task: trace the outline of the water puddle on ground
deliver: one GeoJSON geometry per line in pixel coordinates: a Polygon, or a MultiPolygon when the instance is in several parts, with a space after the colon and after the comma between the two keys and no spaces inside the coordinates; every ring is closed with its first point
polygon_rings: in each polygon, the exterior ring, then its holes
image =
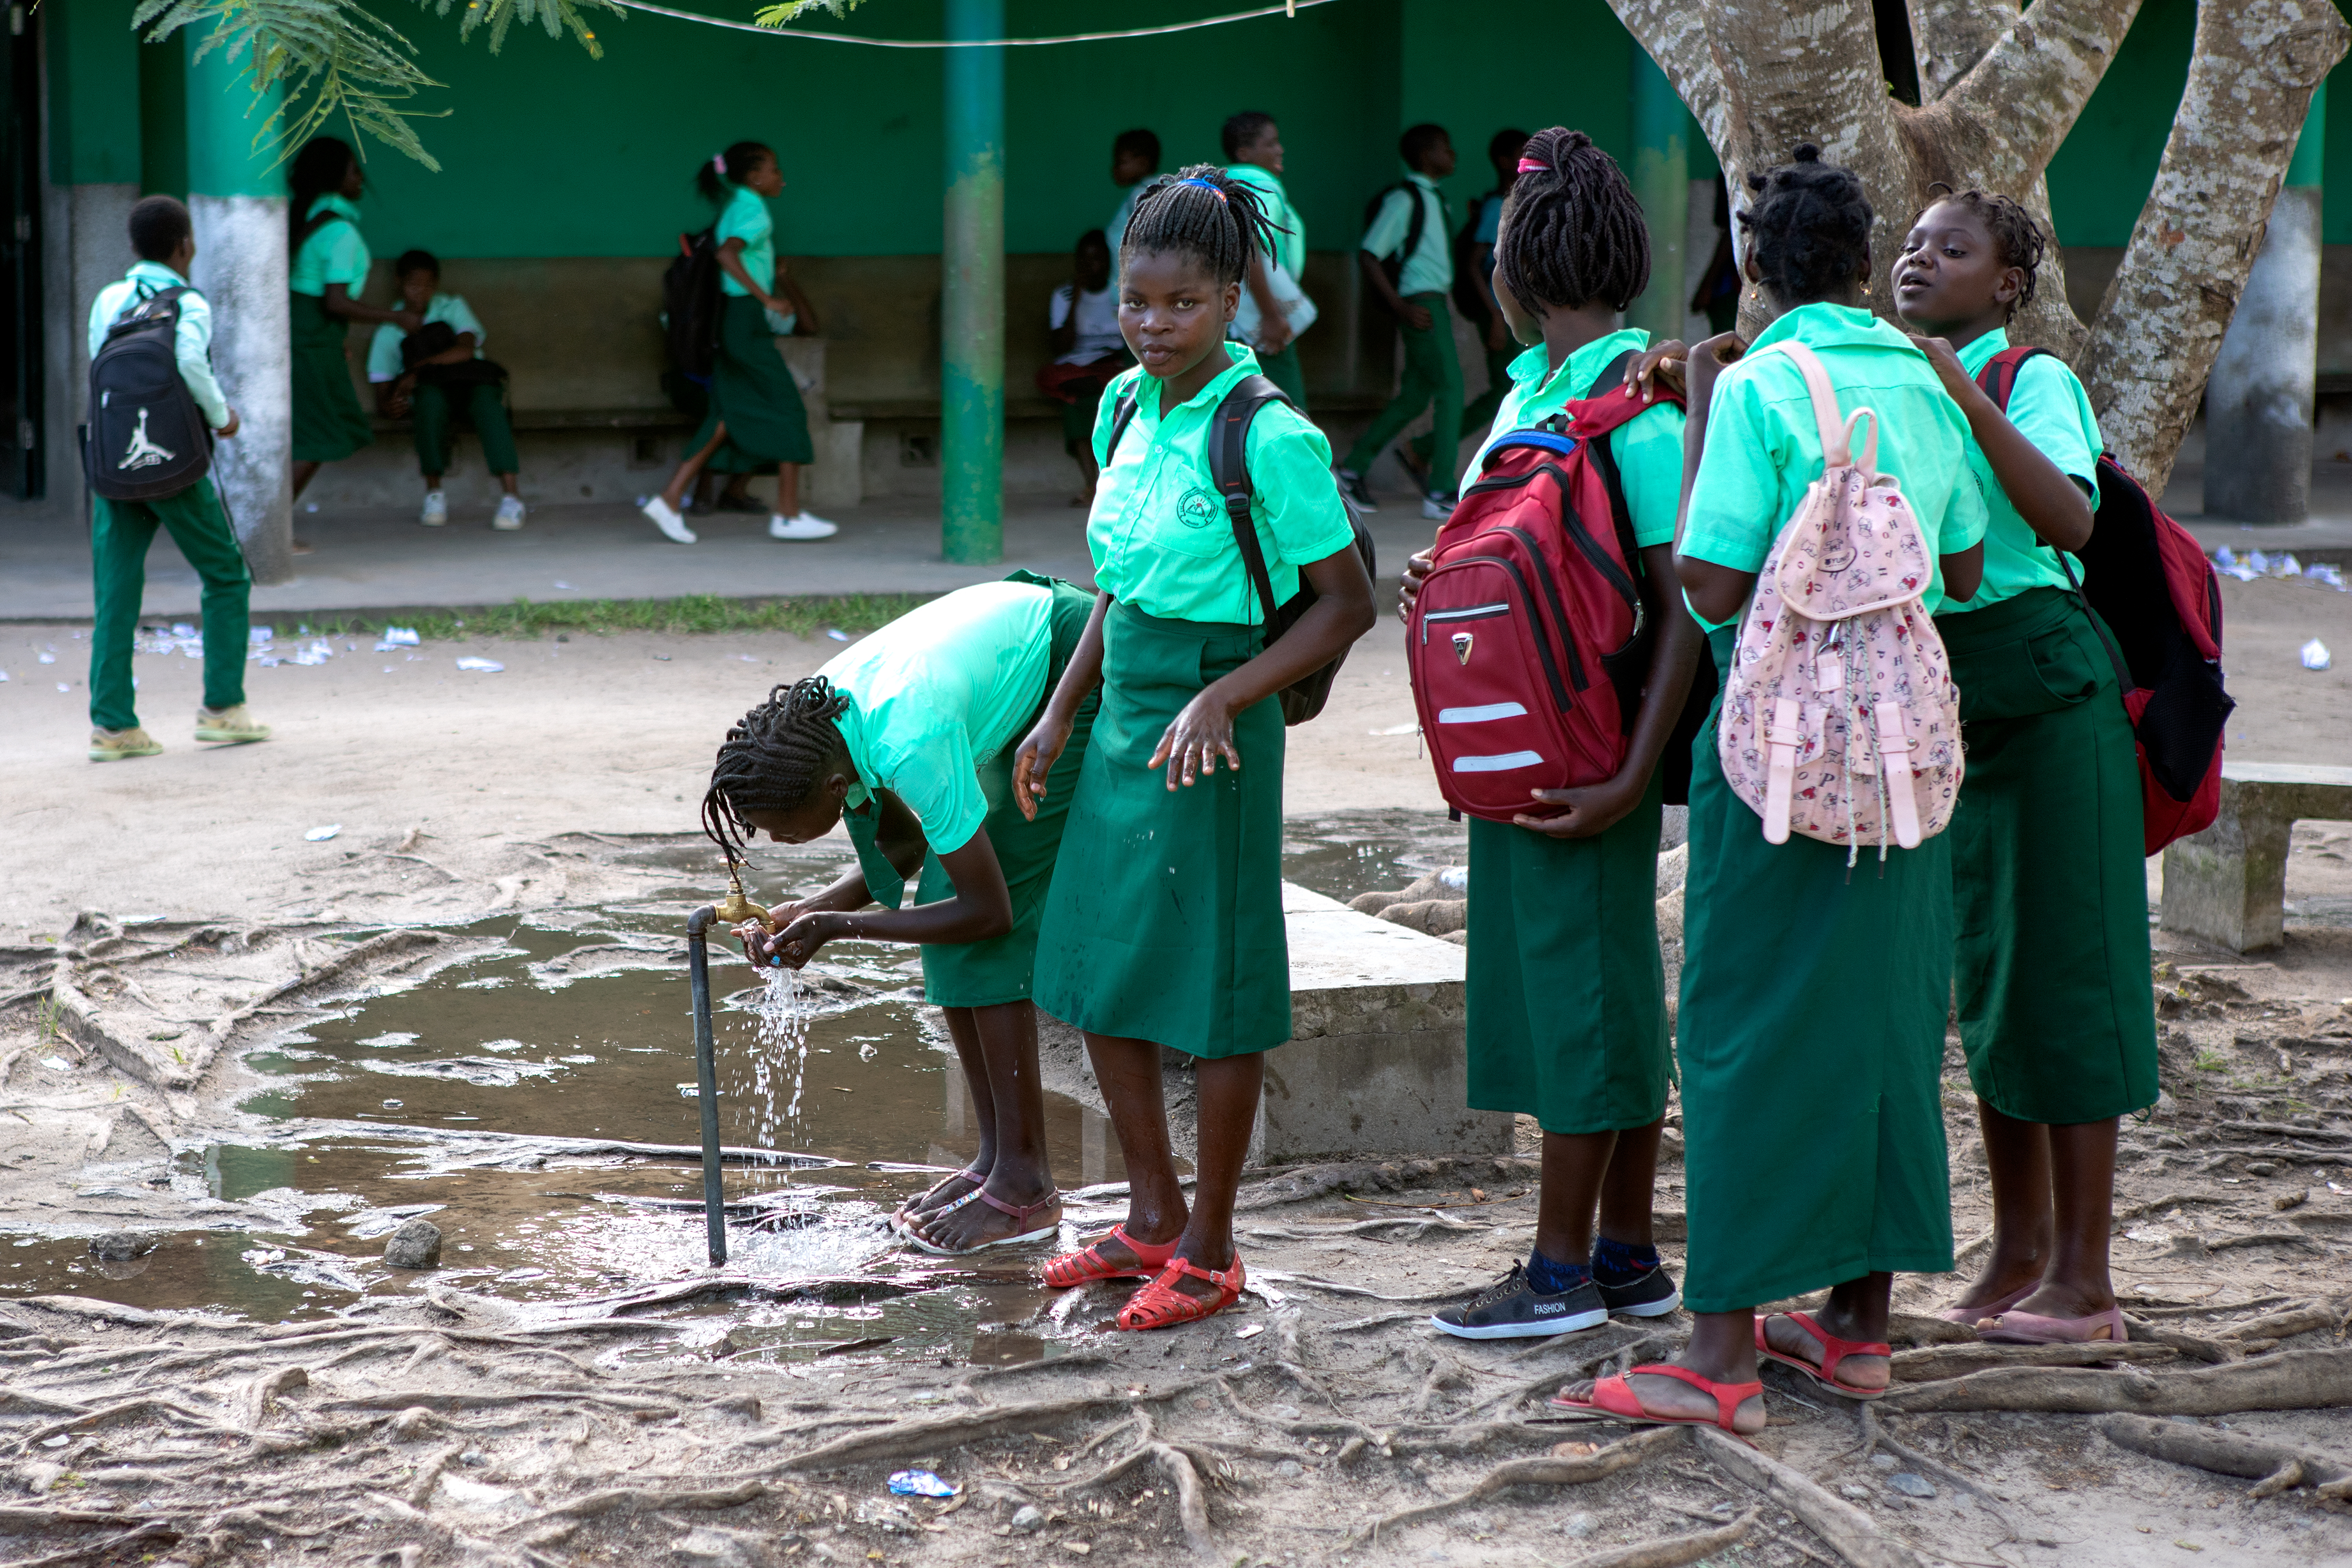
{"type": "MultiPolygon", "coordinates": [[[[642,904],[497,917],[449,931],[472,956],[291,1028],[245,1054],[250,1085],[217,1140],[179,1155],[170,1178],[173,1193],[214,1215],[127,1264],[98,1261],[82,1237],[16,1237],[0,1245],[0,1295],[65,1291],[152,1309],[223,1308],[264,1321],[317,1315],[431,1283],[529,1303],[608,1297],[660,1311],[677,1329],[626,1354],[718,1354],[790,1361],[837,1355],[944,1355],[981,1363],[1021,1362],[1054,1353],[1050,1333],[1030,1332],[1053,1300],[1032,1278],[1042,1247],[932,1259],[898,1243],[885,1226],[889,1210],[977,1151],[968,1092],[937,1012],[924,1008],[913,950],[853,943],[830,946],[803,981],[811,1009],[804,1061],[761,1045],[751,1011],[759,981],[730,944],[711,944],[717,1071],[728,1205],[729,1291],[671,1302],[645,1299],[708,1273],[684,917],[724,884],[715,852],[677,847],[646,852],[697,881],[642,904]],[[393,1270],[382,1261],[385,1236],[416,1214],[443,1230],[442,1268],[426,1275],[393,1270]]],[[[1462,857],[1461,828],[1432,814],[1395,812],[1294,820],[1286,844],[1286,873],[1335,897],[1395,885],[1462,857]]],[[[1124,1178],[1108,1120],[1076,1100],[1046,1095],[1047,1145],[1066,1195],[1124,1178]]],[[[839,867],[840,845],[761,851],[752,891],[772,900],[822,885],[839,867]]],[[[1073,1196],[1064,1237],[1119,1217],[1119,1194],[1073,1196]]]]}

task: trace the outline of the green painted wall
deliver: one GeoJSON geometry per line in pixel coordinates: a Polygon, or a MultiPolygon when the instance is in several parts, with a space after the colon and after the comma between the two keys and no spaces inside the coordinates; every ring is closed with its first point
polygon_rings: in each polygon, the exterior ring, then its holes
{"type": "Polygon", "coordinates": [[[141,178],[140,118],[135,109],[139,47],[131,26],[135,0],[73,0],[73,4],[44,7],[51,154],[49,177],[57,184],[135,183],[141,178]]]}
{"type": "MultiPolygon", "coordinates": [[[[1522,0],[1405,0],[1402,34],[1403,65],[1399,127],[1428,120],[1448,127],[1457,149],[1457,172],[1443,188],[1458,216],[1465,201],[1482,195],[1494,184],[1485,149],[1493,133],[1509,125],[1530,132],[1559,124],[1583,131],[1630,172],[1632,153],[1631,73],[1633,44],[1604,0],[1557,0],[1540,9],[1540,37],[1531,34],[1537,14],[1522,0]]],[[[1400,171],[1391,133],[1389,170],[1400,171]]]]}
{"type": "Polygon", "coordinates": [[[2153,182],[2185,83],[2195,23],[2195,0],[2147,0],[2111,66],[2049,169],[2052,210],[2063,245],[2125,246],[2153,182]]]}

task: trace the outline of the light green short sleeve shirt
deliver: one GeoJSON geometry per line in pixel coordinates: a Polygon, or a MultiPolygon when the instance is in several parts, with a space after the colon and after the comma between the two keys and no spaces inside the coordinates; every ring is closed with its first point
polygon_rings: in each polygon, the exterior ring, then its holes
{"type": "Polygon", "coordinates": [[[1453,281],[1451,231],[1444,200],[1435,183],[1416,170],[1409,174],[1404,186],[1388,193],[1361,241],[1360,248],[1384,261],[1399,253],[1412,233],[1412,204],[1419,203],[1423,215],[1422,234],[1411,255],[1402,256],[1396,287],[1402,297],[1449,290],[1453,281]]]}
{"type": "Polygon", "coordinates": [[[329,285],[342,283],[355,298],[364,287],[372,256],[358,226],[359,211],[351,201],[333,193],[314,201],[307,218],[315,218],[323,213],[334,213],[345,221],[328,221],[316,225],[299,246],[289,268],[289,290],[311,297],[323,297],[329,285]]]}
{"type": "MultiPolygon", "coordinates": [[[[1819,428],[1801,372],[1788,356],[1757,352],[1778,341],[1795,340],[1812,349],[1822,361],[1845,414],[1867,406],[1878,414],[1877,467],[1897,480],[1926,536],[1931,559],[1963,550],[1983,538],[1987,519],[1984,499],[1967,469],[1968,426],[1923,352],[1897,329],[1864,309],[1813,303],[1785,313],[1755,340],[1743,362],[1725,370],[1714,385],[1704,454],[1692,490],[1679,553],[1747,572],[1759,571],[1776,538],[1823,467],[1819,428]]],[[[1923,601],[1929,614],[1944,607],[1939,565],[1923,601]]]]}
{"type": "MultiPolygon", "coordinates": [[[[405,372],[400,348],[406,335],[395,323],[381,323],[371,339],[367,364],[368,380],[373,383],[394,381],[405,372]]],[[[425,323],[446,322],[457,334],[472,333],[476,340],[474,358],[481,358],[481,346],[487,336],[484,328],[461,296],[436,293],[432,297],[424,316],[425,323]]]]}
{"type": "MultiPolygon", "coordinates": [[[[2096,461],[2104,443],[2086,393],[2072,370],[2053,354],[2036,354],[2018,370],[2007,411],[2009,421],[2063,472],[2084,486],[2095,509],[2097,504],[2096,461]]],[[[2055,549],[2041,539],[2013,507],[1979,446],[1971,436],[1967,444],[1968,462],[1988,511],[1982,584],[1973,599],[1948,608],[1953,614],[1980,610],[2037,587],[2066,588],[2068,584],[2055,549]]],[[[1957,351],[1971,377],[1979,373],[1993,356],[2011,346],[2004,329],[1984,335],[1957,351]]]]}
{"type": "MultiPolygon", "coordinates": [[[[714,238],[722,247],[729,239],[740,238],[745,242],[740,259],[746,272],[772,293],[775,261],[772,216],[765,202],[755,191],[738,185],[719,216],[714,238]]],[[[748,298],[751,293],[722,268],[719,280],[723,295],[748,298]]]]}
{"type": "MultiPolygon", "coordinates": [[[[1262,625],[1265,619],[1211,471],[1206,444],[1215,409],[1234,383],[1260,370],[1255,354],[1242,343],[1221,344],[1232,364],[1190,400],[1164,414],[1160,407],[1161,382],[1136,366],[1112,381],[1100,402],[1094,441],[1102,469],[1087,529],[1098,587],[1134,608],[1161,618],[1212,623],[1262,625]],[[1137,409],[1115,452],[1108,447],[1118,403],[1131,393],[1137,409]]],[[[1330,470],[1330,447],[1320,430],[1285,402],[1261,408],[1251,426],[1245,455],[1254,489],[1252,516],[1277,604],[1297,592],[1298,567],[1326,559],[1352,545],[1354,533],[1330,470]]]]}
{"type": "MultiPolygon", "coordinates": [[[[1612,432],[1608,437],[1610,453],[1618,468],[1638,548],[1672,542],[1679,507],[1684,456],[1685,413],[1677,405],[1660,402],[1612,432]]],[[[1647,332],[1625,328],[1575,350],[1557,372],[1549,370],[1548,350],[1540,343],[1519,355],[1509,366],[1511,383],[1497,408],[1489,434],[1471,464],[1465,484],[1474,483],[1495,440],[1512,431],[1530,428],[1562,412],[1568,402],[1594,396],[1600,378],[1622,353],[1647,349],[1647,332]]]]}
{"type": "Polygon", "coordinates": [[[1272,257],[1296,281],[1302,277],[1307,253],[1303,221],[1290,203],[1282,179],[1268,171],[1255,164],[1238,164],[1226,167],[1227,177],[1251,186],[1263,196],[1267,218],[1278,227],[1273,237],[1272,257]]]}
{"type": "Polygon", "coordinates": [[[1042,706],[1051,654],[1053,591],[1030,583],[1006,581],[966,587],[919,607],[873,632],[822,667],[819,673],[850,698],[850,707],[835,718],[858,779],[846,799],[850,809],[862,809],[875,789],[888,789],[914,811],[933,852],[950,854],[969,843],[991,808],[977,777],[982,767],[1018,738],[1042,706]]]}

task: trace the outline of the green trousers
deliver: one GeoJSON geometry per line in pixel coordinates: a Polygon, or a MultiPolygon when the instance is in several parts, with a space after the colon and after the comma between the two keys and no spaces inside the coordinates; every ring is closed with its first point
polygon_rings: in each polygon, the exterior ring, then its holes
{"type": "Polygon", "coordinates": [[[422,473],[434,477],[446,473],[450,465],[452,415],[460,410],[480,437],[486,465],[490,474],[502,476],[518,473],[520,465],[510,423],[499,386],[488,383],[453,390],[420,381],[413,393],[414,442],[422,473]]]}
{"type": "MultiPolygon", "coordinates": [[[[1523,350],[1514,342],[1500,350],[1488,350],[1485,352],[1488,379],[1486,390],[1463,408],[1459,429],[1465,434],[1476,432],[1491,423],[1511,384],[1509,365],[1523,350]]],[[[1410,444],[1415,461],[1426,469],[1433,448],[1431,434],[1426,434],[1414,437],[1410,444]]],[[[1450,476],[1438,487],[1450,491],[1456,487],[1450,476]]]]}
{"type": "MultiPolygon", "coordinates": [[[[1425,331],[1400,322],[1405,354],[1405,368],[1400,392],[1384,407],[1342,465],[1354,474],[1365,474],[1387,446],[1425,407],[1433,407],[1431,451],[1447,455],[1444,466],[1450,470],[1458,448],[1463,419],[1463,379],[1454,343],[1452,319],[1444,293],[1431,292],[1409,296],[1406,302],[1427,309],[1433,320],[1425,331]]],[[[1442,493],[1452,493],[1450,476],[1442,493]]]]}
{"type": "Polygon", "coordinates": [[[135,635],[142,604],[145,559],[158,527],[164,528],[202,581],[205,706],[218,711],[245,702],[242,676],[248,639],[250,573],[209,476],[173,496],[144,502],[93,498],[92,543],[95,612],[89,679],[91,725],[119,731],[137,726],[131,670],[135,635]]]}

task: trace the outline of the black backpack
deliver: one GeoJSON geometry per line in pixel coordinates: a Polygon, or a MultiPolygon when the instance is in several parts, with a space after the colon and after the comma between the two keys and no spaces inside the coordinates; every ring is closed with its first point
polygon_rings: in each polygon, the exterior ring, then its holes
{"type": "MultiPolygon", "coordinates": [[[[1249,513],[1255,489],[1246,465],[1246,435],[1258,412],[1268,402],[1278,401],[1297,408],[1281,390],[1262,374],[1241,379],[1223,398],[1214,414],[1209,453],[1213,480],[1223,497],[1232,528],[1259,601],[1265,608],[1268,647],[1288,631],[1317,601],[1317,591],[1302,574],[1298,593],[1283,604],[1275,604],[1268,569],[1249,513]]],[[[1286,726],[1297,726],[1319,715],[1347,653],[1340,655],[1276,694],[1286,726]]],[[[1377,579],[1376,548],[1354,505],[1340,492],[1367,574],[1377,579]]],[[[1137,400],[1130,392],[1118,400],[1104,460],[1106,466],[1137,411],[1137,400]]]]}
{"type": "Polygon", "coordinates": [[[1369,232],[1389,195],[1401,191],[1410,197],[1410,212],[1408,230],[1402,245],[1390,256],[1379,258],[1379,265],[1392,287],[1398,286],[1405,262],[1417,254],[1426,225],[1427,213],[1420,187],[1408,179],[1384,187],[1372,197],[1365,208],[1363,228],[1369,232]]]}
{"type": "Polygon", "coordinates": [[[96,495],[111,500],[140,501],[160,499],[184,491],[209,472],[212,434],[180,373],[175,353],[180,297],[192,290],[177,286],[142,296],[118,315],[90,365],[89,419],[86,455],[89,484],[96,495]]]}
{"type": "Polygon", "coordinates": [[[467,390],[479,385],[500,385],[508,379],[509,372],[501,364],[478,356],[454,363],[432,364],[424,362],[457,348],[457,331],[446,321],[431,321],[403,339],[400,348],[404,372],[415,374],[421,384],[434,384],[447,390],[467,390]]]}
{"type": "Polygon", "coordinates": [[[711,378],[719,339],[721,305],[716,225],[694,235],[679,236],[680,254],[666,267],[662,283],[667,350],[675,371],[692,383],[706,386],[711,378]]]}

